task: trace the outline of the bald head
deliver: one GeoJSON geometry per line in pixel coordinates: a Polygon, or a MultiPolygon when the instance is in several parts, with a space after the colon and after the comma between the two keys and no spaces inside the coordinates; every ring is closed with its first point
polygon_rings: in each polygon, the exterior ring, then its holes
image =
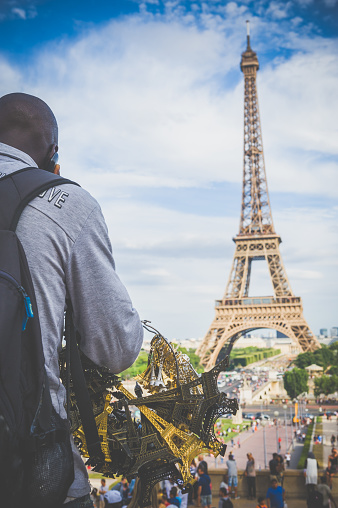
{"type": "Polygon", "coordinates": [[[26,153],[31,156],[40,168],[47,169],[49,161],[54,154],[58,149],[58,126],[54,114],[47,104],[37,97],[22,93],[11,93],[0,98],[0,142],[14,147],[26,153]]]}

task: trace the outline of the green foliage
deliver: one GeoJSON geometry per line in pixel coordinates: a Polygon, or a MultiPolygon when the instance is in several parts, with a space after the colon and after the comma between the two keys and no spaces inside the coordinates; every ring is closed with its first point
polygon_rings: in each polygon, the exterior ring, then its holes
{"type": "Polygon", "coordinates": [[[230,362],[231,366],[236,367],[241,366],[243,367],[261,360],[277,355],[281,353],[281,349],[268,348],[270,349],[262,348],[256,348],[251,346],[251,347],[236,349],[231,351],[230,358],[230,362]]]}
{"type": "Polygon", "coordinates": [[[328,371],[328,374],[333,375],[334,375],[338,376],[338,365],[334,365],[330,367],[328,371]]]}
{"type": "Polygon", "coordinates": [[[329,376],[324,376],[326,375],[314,379],[315,385],[314,392],[315,396],[319,396],[321,394],[328,395],[336,391],[338,391],[338,377],[337,375],[329,376]]]}
{"type": "Polygon", "coordinates": [[[298,355],[298,356],[294,362],[296,366],[302,369],[313,364],[314,363],[313,354],[314,353],[308,352],[304,353],[302,353],[298,355]]]}
{"type": "Polygon", "coordinates": [[[303,369],[308,366],[315,364],[323,367],[324,371],[330,366],[338,366],[338,344],[337,342],[329,346],[322,345],[322,347],[313,352],[300,353],[294,363],[298,367],[303,369]]]}
{"type": "Polygon", "coordinates": [[[303,369],[295,368],[291,370],[284,373],[284,386],[290,398],[293,399],[297,397],[300,394],[308,391],[308,383],[307,385],[308,376],[307,372],[303,369]]]}
{"type": "Polygon", "coordinates": [[[148,354],[146,351],[142,350],[141,351],[138,357],[132,366],[120,374],[121,379],[129,379],[133,378],[137,375],[142,373],[147,367],[148,363],[148,354]]]}
{"type": "MultiPolygon", "coordinates": [[[[318,463],[318,469],[324,469],[327,464],[324,461],[324,448],[322,443],[313,445],[313,450],[312,450],[318,463]]],[[[316,426],[315,433],[318,435],[323,435],[323,430],[322,417],[317,417],[316,420],[316,426]]]]}
{"type": "Polygon", "coordinates": [[[308,427],[301,456],[297,466],[297,469],[304,469],[305,465],[305,462],[307,458],[310,447],[311,441],[312,432],[314,423],[312,422],[308,427]]]}
{"type": "MultiPolygon", "coordinates": [[[[147,368],[148,362],[148,352],[141,350],[140,354],[132,366],[120,374],[120,375],[123,380],[127,379],[131,379],[140,374],[147,368]]],[[[200,358],[196,354],[196,350],[192,348],[186,349],[188,348],[178,347],[178,350],[185,354],[189,357],[191,363],[198,374],[204,372],[204,368],[200,364],[200,358]]]]}

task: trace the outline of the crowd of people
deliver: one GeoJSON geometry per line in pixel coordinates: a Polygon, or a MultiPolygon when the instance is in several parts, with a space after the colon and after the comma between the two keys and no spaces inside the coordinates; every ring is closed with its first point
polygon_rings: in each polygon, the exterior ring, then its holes
{"type": "MultiPolygon", "coordinates": [[[[197,462],[193,460],[190,467],[191,474],[197,480],[190,492],[182,492],[177,484],[170,480],[163,481],[158,487],[157,502],[158,508],[186,508],[190,505],[205,508],[212,508],[212,488],[211,479],[208,473],[208,464],[200,455],[197,462]]],[[[290,460],[289,452],[283,456],[275,452],[269,462],[269,469],[270,475],[268,488],[265,495],[256,497],[256,464],[252,453],[248,451],[246,466],[244,472],[247,490],[247,499],[253,501],[257,500],[256,508],[281,508],[286,507],[284,481],[284,472],[290,460]]],[[[333,475],[338,471],[338,456],[337,449],[333,448],[330,455],[326,473],[319,478],[317,461],[313,453],[309,451],[304,470],[308,508],[338,508],[331,491],[333,475]]],[[[101,485],[99,489],[93,489],[91,496],[95,508],[122,508],[128,506],[132,498],[135,484],[135,480],[129,483],[124,477],[109,490],[104,479],[101,480],[101,485]]],[[[222,481],[219,486],[219,495],[218,508],[234,508],[233,500],[238,500],[238,471],[234,453],[230,451],[225,466],[226,466],[222,481]]]]}

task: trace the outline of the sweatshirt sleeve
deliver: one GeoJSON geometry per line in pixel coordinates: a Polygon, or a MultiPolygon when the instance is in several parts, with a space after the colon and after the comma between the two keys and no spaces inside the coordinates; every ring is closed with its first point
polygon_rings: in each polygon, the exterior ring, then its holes
{"type": "Polygon", "coordinates": [[[127,291],[117,275],[106,224],[99,206],[91,212],[74,244],[66,270],[66,281],[69,295],[73,306],[75,325],[81,336],[80,348],[86,356],[99,365],[107,367],[114,373],[118,374],[133,364],[141,348],[143,337],[143,328],[138,313],[133,307],[127,291]]]}

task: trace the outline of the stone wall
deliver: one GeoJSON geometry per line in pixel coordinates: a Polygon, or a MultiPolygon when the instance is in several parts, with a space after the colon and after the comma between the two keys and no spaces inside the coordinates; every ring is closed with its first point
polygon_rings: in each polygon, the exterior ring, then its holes
{"type": "MultiPolygon", "coordinates": [[[[299,470],[287,470],[284,474],[284,481],[283,486],[286,492],[286,497],[290,499],[306,499],[305,482],[303,471],[299,470]]],[[[270,485],[270,474],[266,471],[256,471],[256,489],[257,497],[261,495],[265,496],[268,488],[270,485]]],[[[209,474],[212,484],[212,493],[213,497],[217,498],[220,484],[223,479],[223,472],[219,469],[217,470],[209,469],[209,474]]],[[[246,478],[243,473],[243,471],[238,471],[238,495],[242,498],[247,497],[248,493],[246,478]]],[[[333,488],[332,493],[335,499],[338,497],[338,475],[335,475],[333,482],[333,488]]],[[[322,472],[318,474],[321,476],[322,472]]]]}

